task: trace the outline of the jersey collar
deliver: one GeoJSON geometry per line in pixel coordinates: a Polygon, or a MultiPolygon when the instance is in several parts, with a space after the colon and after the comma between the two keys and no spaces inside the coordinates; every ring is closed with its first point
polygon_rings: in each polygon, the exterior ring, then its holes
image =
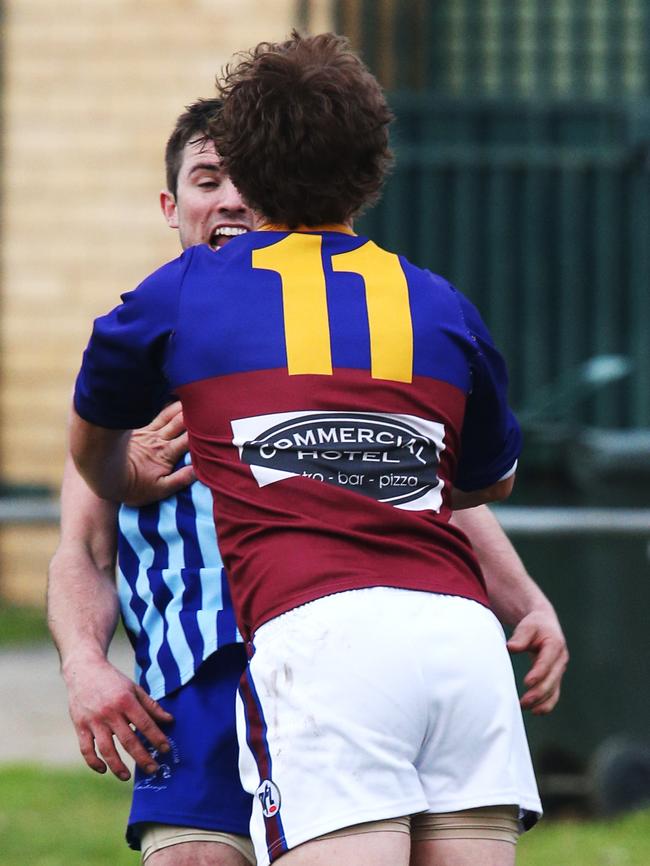
{"type": "Polygon", "coordinates": [[[315,226],[307,226],[301,225],[295,228],[291,229],[287,225],[266,223],[257,228],[257,231],[270,231],[293,232],[304,233],[327,232],[337,232],[349,235],[356,236],[356,234],[351,227],[344,224],[330,224],[315,226]]]}

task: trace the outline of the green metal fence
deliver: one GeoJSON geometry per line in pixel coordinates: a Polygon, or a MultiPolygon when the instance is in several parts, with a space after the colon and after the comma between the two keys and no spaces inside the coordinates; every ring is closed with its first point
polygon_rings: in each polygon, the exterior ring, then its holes
{"type": "Polygon", "coordinates": [[[506,96],[544,98],[634,96],[646,94],[650,87],[650,10],[647,0],[336,0],[334,6],[337,29],[349,35],[387,88],[425,90],[460,96],[506,96]]]}
{"type": "Polygon", "coordinates": [[[579,403],[565,402],[565,420],[621,428],[650,427],[650,0],[371,0],[339,0],[333,4],[338,30],[347,34],[388,89],[396,112],[397,166],[378,207],[359,226],[382,243],[449,277],[477,302],[511,365],[514,403],[520,409],[533,406],[543,388],[578,377],[581,363],[597,355],[620,355],[630,360],[631,375],[579,403]]]}
{"type": "Polygon", "coordinates": [[[520,409],[531,404],[548,383],[561,382],[591,356],[619,354],[630,359],[632,375],[586,400],[564,407],[566,419],[613,427],[650,427],[650,114],[646,107],[616,103],[522,103],[483,101],[458,101],[406,94],[391,99],[398,117],[395,140],[398,162],[379,205],[360,222],[360,228],[381,243],[450,278],[477,303],[510,363],[514,404],[520,409]]]}

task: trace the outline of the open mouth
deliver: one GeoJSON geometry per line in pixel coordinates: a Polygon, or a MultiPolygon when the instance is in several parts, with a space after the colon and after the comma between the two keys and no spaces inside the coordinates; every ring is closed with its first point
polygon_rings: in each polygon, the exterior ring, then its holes
{"type": "Polygon", "coordinates": [[[210,236],[209,243],[210,247],[215,250],[221,248],[230,240],[234,237],[248,233],[248,228],[237,226],[221,226],[216,228],[210,236]]]}

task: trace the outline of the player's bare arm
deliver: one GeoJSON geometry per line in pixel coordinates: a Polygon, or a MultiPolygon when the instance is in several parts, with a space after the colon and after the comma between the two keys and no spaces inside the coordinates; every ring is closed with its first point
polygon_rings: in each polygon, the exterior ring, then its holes
{"type": "Polygon", "coordinates": [[[485,506],[453,514],[452,521],[469,536],[482,568],[491,604],[501,622],[515,629],[507,645],[512,653],[529,652],[532,657],[532,665],[524,680],[526,690],[521,699],[522,706],[537,715],[551,712],[559,700],[562,680],[569,658],[565,636],[553,606],[529,574],[494,514],[485,506]]]}
{"type": "Polygon", "coordinates": [[[99,497],[133,506],[139,506],[166,498],[191,483],[195,477],[191,466],[184,466],[176,470],[175,466],[189,448],[180,405],[176,402],[169,405],[147,426],[136,431],[107,429],[88,423],[72,409],[70,423],[70,451],[78,470],[89,486],[99,497]]]}
{"type": "Polygon", "coordinates": [[[115,738],[145,772],[154,772],[158,767],[133,731],[138,728],[158,749],[168,749],[167,740],[157,724],[171,721],[171,717],[137,685],[113,666],[107,659],[108,648],[118,621],[119,609],[114,579],[115,557],[116,509],[114,505],[95,496],[80,477],[69,458],[64,473],[61,501],[62,514],[60,543],[50,565],[48,587],[48,624],[60,656],[62,673],[68,692],[69,711],[78,737],[81,752],[89,767],[99,773],[105,773],[108,767],[119,779],[128,780],[131,774],[116,749],[115,738]]]}

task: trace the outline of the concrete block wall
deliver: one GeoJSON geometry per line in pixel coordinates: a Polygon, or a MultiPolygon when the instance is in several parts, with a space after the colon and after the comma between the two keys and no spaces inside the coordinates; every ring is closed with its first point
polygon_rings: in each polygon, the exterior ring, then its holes
{"type": "MultiPolygon", "coordinates": [[[[234,51],[249,48],[261,40],[284,39],[295,22],[299,3],[289,0],[59,0],[6,0],[3,28],[4,78],[2,101],[1,273],[0,330],[0,477],[8,483],[44,483],[58,489],[64,459],[66,414],[73,381],[93,318],[116,304],[120,292],[134,287],[141,278],[178,252],[176,233],[167,228],[158,209],[158,194],[164,183],[162,148],[178,114],[197,97],[213,95],[214,76],[234,51]]],[[[46,565],[57,541],[52,528],[0,528],[0,599],[40,602],[44,593],[46,565]]],[[[317,0],[309,5],[312,21],[320,29],[327,27],[329,2],[317,0]]]]}

